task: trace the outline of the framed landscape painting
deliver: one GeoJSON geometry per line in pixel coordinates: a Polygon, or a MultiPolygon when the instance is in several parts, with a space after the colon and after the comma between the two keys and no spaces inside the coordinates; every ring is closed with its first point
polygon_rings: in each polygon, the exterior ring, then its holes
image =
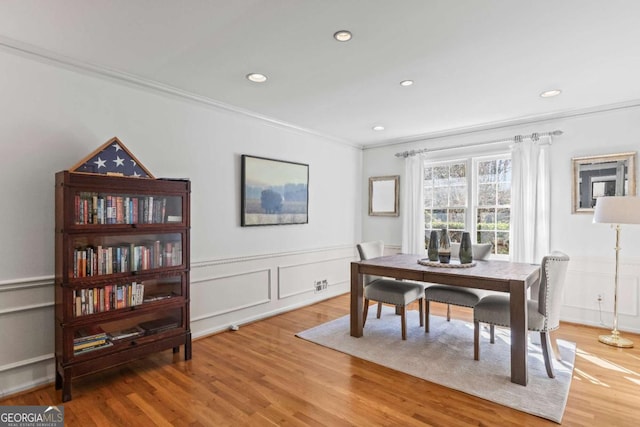
{"type": "Polygon", "coordinates": [[[303,224],[308,223],[308,190],[309,166],[305,164],[246,155],[242,155],[241,182],[241,226],[259,226],[270,225],[303,224]]]}

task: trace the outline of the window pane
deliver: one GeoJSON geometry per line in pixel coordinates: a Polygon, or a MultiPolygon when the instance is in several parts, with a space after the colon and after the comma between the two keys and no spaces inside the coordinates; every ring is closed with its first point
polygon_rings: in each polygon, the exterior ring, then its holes
{"type": "Polygon", "coordinates": [[[478,184],[478,205],[482,206],[486,206],[488,205],[492,206],[496,204],[496,184],[478,184]]]}
{"type": "Polygon", "coordinates": [[[449,187],[440,187],[434,189],[433,204],[434,207],[447,207],[449,204],[449,187]]]}
{"type": "Polygon", "coordinates": [[[438,166],[434,168],[434,186],[439,187],[448,186],[449,182],[449,166],[438,166]]]}
{"type": "Polygon", "coordinates": [[[433,212],[432,229],[438,229],[445,228],[447,223],[447,210],[445,209],[434,209],[433,212]]]}
{"type": "Polygon", "coordinates": [[[466,209],[449,209],[449,229],[464,230],[465,226],[465,215],[466,209]]]}
{"type": "Polygon", "coordinates": [[[466,164],[462,163],[452,164],[450,170],[450,185],[466,185],[467,181],[466,180],[466,164]]]}
{"type": "Polygon", "coordinates": [[[477,222],[477,230],[495,230],[495,209],[491,208],[487,208],[483,209],[478,209],[477,222]]]}
{"type": "Polygon", "coordinates": [[[431,181],[432,179],[432,175],[433,169],[430,167],[428,167],[424,169],[424,177],[425,181],[431,181]]]}
{"type": "Polygon", "coordinates": [[[493,232],[481,231],[477,233],[477,237],[478,243],[491,243],[492,245],[492,253],[495,253],[495,242],[494,244],[495,237],[495,233],[493,232]]]}
{"type": "Polygon", "coordinates": [[[498,232],[497,234],[496,245],[497,253],[500,254],[509,254],[509,233],[507,232],[498,232]]]}
{"type": "Polygon", "coordinates": [[[511,185],[510,181],[505,183],[501,183],[497,185],[497,193],[498,191],[497,198],[498,196],[497,205],[510,205],[511,185]]]}
{"type": "Polygon", "coordinates": [[[511,159],[501,159],[497,161],[497,175],[498,173],[497,180],[500,182],[511,182],[511,159]]]}
{"type": "Polygon", "coordinates": [[[451,186],[450,189],[450,201],[449,206],[466,206],[467,202],[467,186],[451,186]]]}
{"type": "Polygon", "coordinates": [[[496,182],[496,162],[492,160],[493,161],[484,161],[478,163],[478,181],[482,183],[491,182],[496,182]]]}
{"type": "Polygon", "coordinates": [[[461,241],[461,239],[462,231],[450,231],[449,233],[451,242],[460,243],[461,241]]]}
{"type": "Polygon", "coordinates": [[[425,207],[427,207],[431,208],[433,205],[433,189],[429,186],[430,187],[425,186],[424,191],[424,201],[425,207]]]}
{"type": "Polygon", "coordinates": [[[510,223],[510,209],[507,209],[503,208],[501,209],[497,209],[497,230],[502,231],[509,231],[510,223]]]}
{"type": "Polygon", "coordinates": [[[426,209],[424,210],[425,220],[425,228],[427,229],[431,229],[432,216],[432,212],[431,209],[426,209]]]}

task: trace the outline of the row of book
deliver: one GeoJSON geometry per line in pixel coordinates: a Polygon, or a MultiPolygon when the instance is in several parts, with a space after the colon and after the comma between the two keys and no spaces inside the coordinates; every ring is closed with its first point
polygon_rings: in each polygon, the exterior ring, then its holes
{"type": "Polygon", "coordinates": [[[178,266],[182,264],[182,246],[181,241],[162,242],[157,240],[138,245],[134,244],[104,247],[100,245],[82,247],[74,249],[73,264],[73,277],[77,278],[133,271],[138,271],[165,267],[178,266]]]}
{"type": "Polygon", "coordinates": [[[133,282],[132,283],[119,285],[115,284],[101,287],[73,290],[74,301],[74,313],[75,317],[139,305],[144,302],[144,283],[133,282]]]}
{"type": "Polygon", "coordinates": [[[75,195],[74,219],[76,224],[154,224],[176,222],[182,222],[182,215],[167,215],[167,209],[168,199],[180,211],[180,198],[176,197],[171,198],[154,196],[143,196],[107,195],[90,192],[81,192],[75,195]]]}
{"type": "Polygon", "coordinates": [[[111,346],[120,341],[125,339],[129,339],[141,336],[157,334],[180,326],[180,320],[172,317],[166,317],[158,319],[150,320],[128,328],[107,333],[98,326],[83,328],[77,331],[74,338],[74,355],[79,355],[96,350],[111,346]]]}
{"type": "Polygon", "coordinates": [[[112,346],[113,344],[108,338],[107,333],[98,327],[92,328],[82,329],[76,332],[76,336],[74,339],[74,354],[77,355],[92,351],[106,347],[112,346]]]}

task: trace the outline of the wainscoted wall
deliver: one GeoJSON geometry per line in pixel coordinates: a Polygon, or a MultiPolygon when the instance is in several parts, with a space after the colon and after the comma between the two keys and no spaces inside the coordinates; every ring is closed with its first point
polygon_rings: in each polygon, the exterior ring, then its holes
{"type": "Polygon", "coordinates": [[[232,325],[244,324],[344,293],[349,291],[349,280],[350,276],[349,263],[357,257],[353,245],[317,249],[292,253],[278,253],[258,256],[223,259],[192,263],[191,280],[191,328],[195,338],[227,329],[232,325]],[[327,280],[327,288],[319,292],[315,291],[314,282],[327,280]]]}
{"type": "Polygon", "coordinates": [[[54,330],[53,326],[54,312],[54,297],[53,276],[49,277],[40,277],[0,282],[0,345],[3,349],[0,353],[0,397],[41,384],[53,381],[54,375],[54,330]]]}
{"type": "MultiPolygon", "coordinates": [[[[277,253],[197,262],[192,265],[191,278],[191,328],[194,338],[228,329],[230,325],[241,325],[338,295],[349,291],[350,262],[358,257],[353,245],[338,246],[288,253],[277,253]],[[327,289],[319,292],[314,289],[314,282],[327,280],[327,289]]],[[[0,341],[2,348],[0,355],[0,397],[54,381],[54,292],[53,277],[34,278],[0,282],[0,341]]]]}
{"type": "MultiPolygon", "coordinates": [[[[561,313],[561,319],[565,321],[609,328],[612,328],[615,280],[615,259],[608,258],[586,257],[573,256],[570,261],[563,298],[563,307],[561,313]],[[601,301],[597,301],[600,295],[601,301]]],[[[640,333],[640,325],[632,320],[640,318],[639,300],[640,290],[640,258],[624,258],[624,251],[621,251],[619,272],[618,307],[619,326],[628,331],[640,333]]]]}

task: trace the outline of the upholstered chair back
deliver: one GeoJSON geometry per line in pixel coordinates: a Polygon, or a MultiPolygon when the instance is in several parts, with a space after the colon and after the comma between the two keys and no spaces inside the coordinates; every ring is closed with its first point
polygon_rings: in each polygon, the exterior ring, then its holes
{"type": "Polygon", "coordinates": [[[556,330],[559,326],[560,310],[562,293],[569,261],[569,256],[559,251],[554,251],[549,255],[545,256],[542,261],[540,282],[538,300],[538,310],[545,318],[546,322],[546,326],[545,330],[556,330]]]}
{"type": "MultiPolygon", "coordinates": [[[[482,243],[478,244],[472,244],[472,252],[473,260],[486,260],[491,253],[492,247],[492,243],[482,243]]],[[[451,254],[452,258],[459,259],[460,243],[451,243],[451,254]]]]}
{"type": "MultiPolygon", "coordinates": [[[[363,242],[357,245],[358,252],[361,260],[366,260],[375,258],[383,256],[384,252],[384,242],[380,240],[380,241],[363,242]]],[[[380,278],[380,276],[364,275],[363,280],[365,286],[380,278]]]]}

